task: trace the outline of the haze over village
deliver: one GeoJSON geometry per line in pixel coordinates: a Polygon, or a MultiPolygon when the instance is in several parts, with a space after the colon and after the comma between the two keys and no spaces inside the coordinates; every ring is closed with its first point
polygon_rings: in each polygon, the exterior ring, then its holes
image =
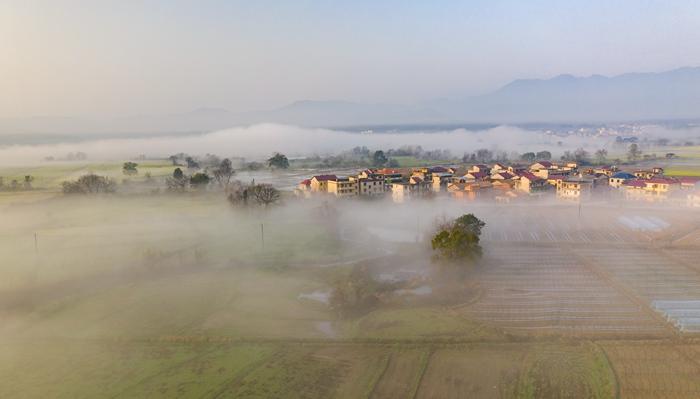
{"type": "Polygon", "coordinates": [[[629,398],[700,398],[700,93],[700,8],[692,1],[555,2],[551,1],[317,2],[7,0],[0,8],[0,139],[0,397],[5,398],[629,398]]]}

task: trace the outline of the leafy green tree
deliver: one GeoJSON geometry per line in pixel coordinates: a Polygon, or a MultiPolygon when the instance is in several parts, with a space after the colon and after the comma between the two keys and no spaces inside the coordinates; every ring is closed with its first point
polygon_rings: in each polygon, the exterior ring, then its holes
{"type": "Polygon", "coordinates": [[[205,173],[196,173],[190,177],[189,182],[190,186],[196,188],[200,189],[204,188],[210,183],[211,179],[209,175],[205,173]]]}
{"type": "Polygon", "coordinates": [[[193,158],[189,156],[185,158],[185,159],[187,166],[188,169],[200,169],[200,166],[198,162],[193,158]]]}
{"type": "Polygon", "coordinates": [[[268,167],[278,169],[285,169],[289,168],[289,161],[287,157],[283,154],[279,153],[275,153],[272,157],[267,160],[268,163],[268,167]]]}
{"type": "Polygon", "coordinates": [[[396,159],[392,158],[388,160],[387,167],[392,168],[397,168],[401,165],[400,164],[396,159]]]}
{"type": "Polygon", "coordinates": [[[187,178],[181,168],[176,168],[173,172],[172,177],[166,179],[166,184],[169,191],[185,191],[189,182],[187,178]]]}
{"type": "Polygon", "coordinates": [[[465,214],[451,223],[444,226],[436,233],[431,242],[436,258],[443,260],[454,261],[464,260],[472,262],[478,260],[482,254],[482,249],[479,243],[480,241],[481,230],[485,225],[485,223],[472,214],[465,214]]]}
{"type": "Polygon", "coordinates": [[[551,152],[544,150],[546,151],[541,151],[537,152],[536,157],[537,159],[541,160],[545,160],[547,161],[552,159],[552,155],[551,152]]]}
{"type": "Polygon", "coordinates": [[[373,165],[379,167],[384,166],[388,161],[388,159],[382,150],[378,150],[374,152],[372,157],[373,165]]]}
{"type": "Polygon", "coordinates": [[[136,175],[138,172],[137,168],[138,164],[133,162],[126,162],[123,164],[123,168],[122,170],[124,175],[131,176],[136,175]]]}
{"type": "Polygon", "coordinates": [[[534,162],[537,157],[535,153],[533,152],[526,152],[521,155],[521,159],[528,162],[534,162]]]}

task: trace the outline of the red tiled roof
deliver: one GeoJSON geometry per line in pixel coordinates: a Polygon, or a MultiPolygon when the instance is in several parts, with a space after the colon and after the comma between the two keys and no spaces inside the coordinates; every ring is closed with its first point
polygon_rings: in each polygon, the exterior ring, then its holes
{"type": "Polygon", "coordinates": [[[646,184],[644,180],[640,180],[634,179],[636,180],[628,180],[623,183],[624,186],[637,187],[645,187],[646,184]]]}
{"type": "Polygon", "coordinates": [[[644,181],[647,183],[666,184],[678,184],[681,183],[677,180],[673,178],[657,177],[655,177],[644,181]]]}
{"type": "Polygon", "coordinates": [[[543,166],[547,168],[549,168],[553,166],[552,162],[548,161],[539,161],[535,163],[537,164],[538,163],[543,166]]]}
{"type": "Polygon", "coordinates": [[[313,176],[312,179],[314,178],[318,181],[322,181],[337,180],[337,176],[335,175],[316,175],[318,176],[313,176]]]}
{"type": "Polygon", "coordinates": [[[524,177],[532,181],[545,180],[537,176],[530,172],[524,171],[520,172],[517,174],[521,177],[524,177]]]}
{"type": "Polygon", "coordinates": [[[310,179],[306,179],[302,181],[301,180],[300,184],[308,186],[309,184],[310,186],[311,181],[310,179]]]}
{"type": "Polygon", "coordinates": [[[483,172],[470,172],[465,175],[469,175],[473,176],[476,179],[480,179],[488,176],[487,173],[483,172]]]}
{"type": "Polygon", "coordinates": [[[510,179],[514,177],[515,177],[515,175],[509,172],[505,171],[504,172],[500,172],[495,174],[494,176],[500,176],[504,179],[510,179]]]}

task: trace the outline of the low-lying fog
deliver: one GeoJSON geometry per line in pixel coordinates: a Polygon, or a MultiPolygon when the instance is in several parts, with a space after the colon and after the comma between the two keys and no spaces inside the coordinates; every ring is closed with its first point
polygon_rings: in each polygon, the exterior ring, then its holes
{"type": "MultiPolygon", "coordinates": [[[[382,149],[397,148],[403,145],[421,145],[425,150],[448,149],[456,156],[482,148],[509,153],[513,151],[519,152],[549,150],[556,156],[564,151],[582,147],[593,153],[596,149],[609,147],[615,137],[590,138],[573,135],[561,137],[540,131],[527,130],[510,126],[499,126],[491,129],[474,131],[462,129],[435,132],[357,133],[326,129],[315,129],[273,124],[261,124],[248,127],[240,127],[198,135],[163,137],[164,136],[121,139],[96,139],[81,142],[45,145],[13,145],[0,147],[0,165],[24,165],[37,163],[48,157],[59,157],[72,152],[88,153],[90,161],[101,161],[130,159],[140,155],[156,158],[182,152],[198,155],[212,153],[222,156],[240,156],[253,159],[268,157],[274,151],[282,152],[291,157],[334,154],[359,146],[366,146],[372,149],[382,149]]],[[[700,137],[700,129],[681,129],[671,130],[660,127],[649,127],[649,134],[678,139],[682,137],[700,137]]]]}

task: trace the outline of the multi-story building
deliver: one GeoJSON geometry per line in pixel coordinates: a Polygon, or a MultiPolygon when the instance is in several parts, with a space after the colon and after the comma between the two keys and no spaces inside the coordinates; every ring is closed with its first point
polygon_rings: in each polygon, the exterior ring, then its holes
{"type": "Polygon", "coordinates": [[[427,196],[431,192],[430,183],[422,181],[416,183],[406,182],[402,182],[392,183],[391,189],[392,191],[392,198],[394,202],[401,203],[411,198],[418,198],[427,196]]]}
{"type": "Polygon", "coordinates": [[[613,174],[609,179],[609,185],[612,187],[617,188],[622,186],[625,182],[636,179],[636,176],[627,172],[620,172],[613,174]]]}
{"type": "Polygon", "coordinates": [[[338,197],[343,197],[358,196],[358,182],[356,179],[352,179],[348,177],[338,177],[334,180],[327,180],[327,189],[328,193],[332,194],[338,197]]]}
{"type": "Polygon", "coordinates": [[[431,178],[432,190],[435,192],[442,192],[446,191],[448,185],[453,179],[454,175],[451,173],[432,173],[431,178]]]}
{"type": "Polygon", "coordinates": [[[312,192],[328,192],[328,185],[329,181],[333,181],[337,179],[337,175],[319,175],[311,177],[309,187],[312,192]]]}
{"type": "Polygon", "coordinates": [[[547,190],[548,185],[546,180],[537,176],[532,173],[528,172],[520,172],[516,186],[520,190],[528,193],[532,193],[541,192],[547,190]]]}
{"type": "Polygon", "coordinates": [[[359,177],[352,177],[349,179],[356,180],[358,187],[358,195],[363,196],[380,196],[386,194],[386,186],[384,180],[377,178],[364,178],[357,176],[359,177]]]}
{"type": "Polygon", "coordinates": [[[583,177],[573,177],[558,181],[556,188],[556,193],[559,198],[572,199],[578,200],[584,198],[590,197],[592,193],[595,183],[594,179],[583,177]]]}

